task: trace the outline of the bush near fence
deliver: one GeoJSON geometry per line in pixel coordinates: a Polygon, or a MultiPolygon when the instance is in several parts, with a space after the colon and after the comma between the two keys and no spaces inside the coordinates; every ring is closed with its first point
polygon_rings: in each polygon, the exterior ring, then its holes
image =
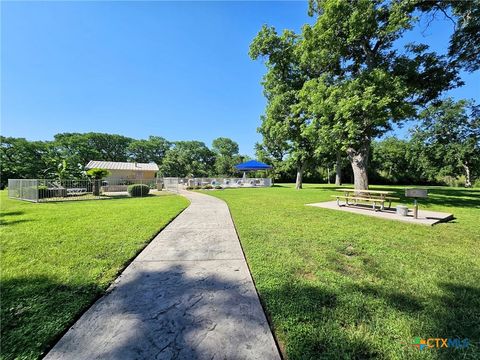
{"type": "Polygon", "coordinates": [[[130,196],[135,197],[140,197],[145,196],[149,194],[150,188],[148,185],[144,184],[136,184],[128,186],[128,190],[127,190],[130,196]]]}

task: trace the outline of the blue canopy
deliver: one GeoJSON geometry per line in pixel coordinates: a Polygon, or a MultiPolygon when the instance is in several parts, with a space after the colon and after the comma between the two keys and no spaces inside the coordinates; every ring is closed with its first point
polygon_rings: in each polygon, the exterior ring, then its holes
{"type": "Polygon", "coordinates": [[[260,161],[252,160],[236,165],[235,168],[240,171],[248,171],[265,170],[270,169],[273,167],[260,161]]]}

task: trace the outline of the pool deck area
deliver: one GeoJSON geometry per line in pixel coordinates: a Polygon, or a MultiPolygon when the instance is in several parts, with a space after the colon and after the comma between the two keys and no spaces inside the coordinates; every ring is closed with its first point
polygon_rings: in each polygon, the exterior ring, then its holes
{"type": "Polygon", "coordinates": [[[338,206],[336,201],[325,202],[306,204],[308,206],[316,207],[333,210],[342,211],[363,215],[380,218],[405,222],[430,226],[443,222],[446,222],[454,219],[453,214],[419,209],[418,212],[418,217],[416,220],[413,216],[413,209],[409,209],[408,216],[397,215],[394,206],[390,209],[387,208],[381,211],[373,211],[371,206],[355,205],[346,206],[344,205],[338,206]]]}

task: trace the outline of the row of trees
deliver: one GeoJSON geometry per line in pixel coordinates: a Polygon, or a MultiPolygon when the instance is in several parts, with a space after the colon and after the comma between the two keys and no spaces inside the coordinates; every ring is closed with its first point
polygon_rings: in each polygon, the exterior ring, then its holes
{"type": "Polygon", "coordinates": [[[442,99],[443,92],[462,85],[459,70],[475,71],[480,68],[480,1],[366,0],[310,0],[310,15],[318,16],[314,25],[305,25],[300,35],[286,29],[281,35],[273,27],[263,26],[250,47],[250,56],[254,59],[264,58],[267,70],[262,82],[267,105],[259,131],[263,136],[263,143],[257,145],[257,153],[279,165],[295,165],[297,174],[296,187],[301,189],[304,172],[315,168],[316,164],[335,159],[338,183],[342,172],[341,167],[344,157],[350,162],[356,189],[368,189],[372,142],[406,120],[422,120],[423,135],[415,135],[423,145],[429,145],[429,161],[437,160],[436,168],[444,168],[444,161],[462,165],[466,178],[471,178],[479,147],[478,128],[478,113],[475,106],[464,101],[458,103],[442,99]],[[455,22],[455,30],[450,40],[448,54],[438,54],[430,50],[426,44],[412,43],[399,47],[399,41],[405,32],[412,29],[421,16],[432,16],[432,21],[439,12],[455,22]],[[441,148],[450,141],[460,143],[467,137],[469,146],[461,146],[462,155],[458,156],[454,147],[449,154],[441,148]],[[468,118],[460,120],[466,126],[457,132],[457,119],[446,113],[467,114],[467,107],[473,109],[468,118]],[[444,133],[444,139],[434,132],[445,126],[437,121],[447,122],[454,133],[444,133]]]}
{"type": "MultiPolygon", "coordinates": [[[[439,184],[472,186],[475,179],[480,186],[480,107],[468,101],[455,101],[448,99],[423,110],[419,116],[423,118],[410,131],[410,136],[406,139],[399,139],[393,136],[385,138],[373,140],[370,146],[369,162],[367,170],[369,181],[378,184],[439,184]]],[[[343,178],[345,182],[353,182],[353,172],[346,157],[337,158],[339,152],[332,152],[321,157],[317,156],[312,156],[309,167],[305,171],[304,176],[308,182],[325,182],[329,181],[341,184],[343,178]]],[[[297,168],[294,159],[287,154],[278,153],[274,156],[257,143],[257,157],[263,161],[274,164],[275,177],[282,181],[290,181],[295,178],[297,168]]]]}
{"type": "Polygon", "coordinates": [[[210,149],[201,141],[181,141],[171,142],[161,137],[151,136],[147,139],[139,140],[119,135],[100,133],[62,133],[54,136],[54,141],[29,141],[23,138],[0,137],[1,183],[3,187],[9,178],[77,178],[85,176],[84,166],[91,160],[116,161],[154,162],[159,165],[161,173],[167,176],[197,176],[220,175],[231,176],[235,174],[234,165],[243,161],[246,157],[239,154],[238,144],[229,138],[220,137],[214,140],[210,149]]]}
{"type": "MultiPolygon", "coordinates": [[[[22,138],[1,137],[0,156],[3,187],[9,178],[76,178],[85,176],[84,166],[91,159],[118,161],[156,162],[160,167],[161,173],[168,176],[202,176],[235,175],[234,165],[246,160],[246,156],[238,155],[238,144],[227,138],[214,139],[210,150],[204,143],[197,141],[170,142],[160,137],[152,136],[145,140],[135,140],[117,135],[88,133],[84,134],[57,134],[54,141],[28,141],[22,138]]],[[[409,140],[392,137],[372,141],[368,173],[371,182],[383,184],[445,184],[470,186],[476,178],[480,180],[480,149],[477,144],[480,137],[480,108],[467,102],[450,100],[424,111],[425,120],[413,129],[409,140]]],[[[353,182],[353,173],[345,158],[327,155],[315,158],[304,172],[306,180],[313,182],[353,182]]],[[[296,159],[280,153],[275,158],[257,143],[257,158],[275,166],[271,174],[277,181],[290,182],[294,179],[297,170],[296,159]]]]}

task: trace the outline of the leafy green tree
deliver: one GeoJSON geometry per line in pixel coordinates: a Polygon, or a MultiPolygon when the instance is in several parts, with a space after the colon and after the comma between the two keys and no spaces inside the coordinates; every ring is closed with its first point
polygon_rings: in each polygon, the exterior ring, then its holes
{"type": "Polygon", "coordinates": [[[46,142],[36,141],[29,141],[23,138],[5,137],[0,135],[0,153],[1,175],[1,187],[3,187],[7,184],[9,177],[10,179],[21,178],[34,178],[45,177],[43,172],[46,167],[45,160],[45,155],[47,151],[48,144],[46,142]]]}
{"type": "Polygon", "coordinates": [[[287,179],[293,178],[296,169],[290,163],[285,160],[287,155],[286,151],[286,147],[281,144],[275,147],[276,143],[273,138],[272,141],[267,140],[264,135],[264,142],[255,144],[255,153],[258,160],[270,165],[272,165],[272,169],[269,171],[270,175],[274,180],[278,180],[287,179]]]}
{"type": "Polygon", "coordinates": [[[159,171],[165,176],[178,177],[194,176],[199,177],[209,176],[213,173],[215,157],[213,152],[202,142],[198,141],[178,141],[173,143],[173,147],[167,152],[159,171]]]}
{"type": "MultiPolygon", "coordinates": [[[[453,31],[450,40],[448,50],[448,54],[451,66],[459,66],[471,72],[480,69],[480,0],[406,0],[401,3],[413,16],[417,16],[419,10],[429,17],[428,25],[439,18],[447,19],[452,22],[453,31]]],[[[323,11],[323,0],[309,0],[309,15],[312,16],[323,11]]]]}
{"type": "Polygon", "coordinates": [[[409,3],[404,1],[385,1],[357,0],[353,1],[319,0],[314,3],[319,16],[314,26],[304,25],[303,38],[299,46],[301,64],[311,77],[304,85],[301,95],[305,112],[309,114],[323,141],[328,141],[328,136],[341,140],[341,150],[347,153],[354,175],[355,189],[368,189],[368,170],[371,141],[391,129],[393,124],[416,116],[418,107],[436,98],[458,80],[456,70],[447,68],[445,59],[432,52],[428,52],[425,45],[406,45],[402,52],[394,48],[394,43],[407,30],[412,28],[414,21],[409,3]]]}
{"type": "Polygon", "coordinates": [[[238,144],[234,141],[228,138],[220,137],[213,140],[212,145],[212,149],[215,154],[215,169],[216,175],[223,175],[230,176],[234,175],[235,171],[234,167],[239,161],[239,149],[238,144]]]}
{"type": "Polygon", "coordinates": [[[148,163],[152,162],[158,164],[156,165],[161,165],[165,156],[167,152],[171,147],[171,143],[165,139],[161,137],[155,136],[151,136],[146,140],[135,140],[130,143],[127,149],[130,159],[137,162],[148,163]]]}
{"type": "Polygon", "coordinates": [[[473,178],[480,176],[480,106],[476,105],[472,101],[462,100],[456,102],[449,98],[440,102],[434,103],[421,113],[422,123],[413,130],[413,139],[424,144],[423,153],[432,168],[441,169],[441,173],[454,176],[464,173],[466,187],[471,187],[473,178]]]}
{"type": "Polygon", "coordinates": [[[413,183],[425,183],[429,179],[425,176],[423,164],[419,164],[419,158],[422,151],[423,144],[419,144],[421,149],[414,147],[412,141],[399,139],[395,137],[389,137],[372,143],[371,160],[370,166],[373,178],[382,183],[404,184],[413,183]]]}
{"type": "Polygon", "coordinates": [[[263,26],[253,41],[250,47],[250,55],[252,59],[264,58],[267,69],[267,72],[263,79],[264,94],[267,99],[267,105],[259,131],[265,137],[263,142],[268,149],[270,140],[274,139],[274,147],[281,145],[288,154],[289,160],[294,163],[297,170],[296,189],[302,189],[303,175],[306,167],[314,160],[316,145],[316,136],[311,126],[312,122],[298,106],[298,94],[308,77],[300,65],[300,60],[297,50],[299,42],[299,36],[288,30],[279,35],[273,27],[263,26]]]}
{"type": "Polygon", "coordinates": [[[480,0],[418,0],[411,2],[413,9],[422,11],[427,13],[431,18],[429,22],[433,21],[440,14],[452,21],[453,31],[450,41],[448,50],[448,54],[451,59],[452,66],[460,66],[471,72],[476,71],[480,69],[480,0]]]}
{"type": "Polygon", "coordinates": [[[87,176],[97,180],[100,180],[104,178],[109,175],[109,171],[105,169],[95,168],[91,168],[93,169],[90,169],[86,172],[87,176]]]}
{"type": "Polygon", "coordinates": [[[100,133],[95,133],[64,133],[56,134],[54,138],[55,144],[61,158],[67,160],[69,164],[79,164],[84,167],[90,160],[117,161],[121,162],[128,160],[128,146],[134,139],[120,135],[100,133]]]}
{"type": "Polygon", "coordinates": [[[86,172],[87,176],[91,177],[94,181],[93,182],[93,195],[98,196],[100,195],[101,180],[105,177],[109,175],[109,171],[105,169],[95,168],[91,168],[93,169],[90,169],[86,172]]]}
{"type": "Polygon", "coordinates": [[[231,139],[223,137],[219,137],[219,138],[214,139],[212,143],[212,150],[219,154],[219,155],[231,157],[238,154],[239,152],[239,147],[237,143],[231,139]]]}

